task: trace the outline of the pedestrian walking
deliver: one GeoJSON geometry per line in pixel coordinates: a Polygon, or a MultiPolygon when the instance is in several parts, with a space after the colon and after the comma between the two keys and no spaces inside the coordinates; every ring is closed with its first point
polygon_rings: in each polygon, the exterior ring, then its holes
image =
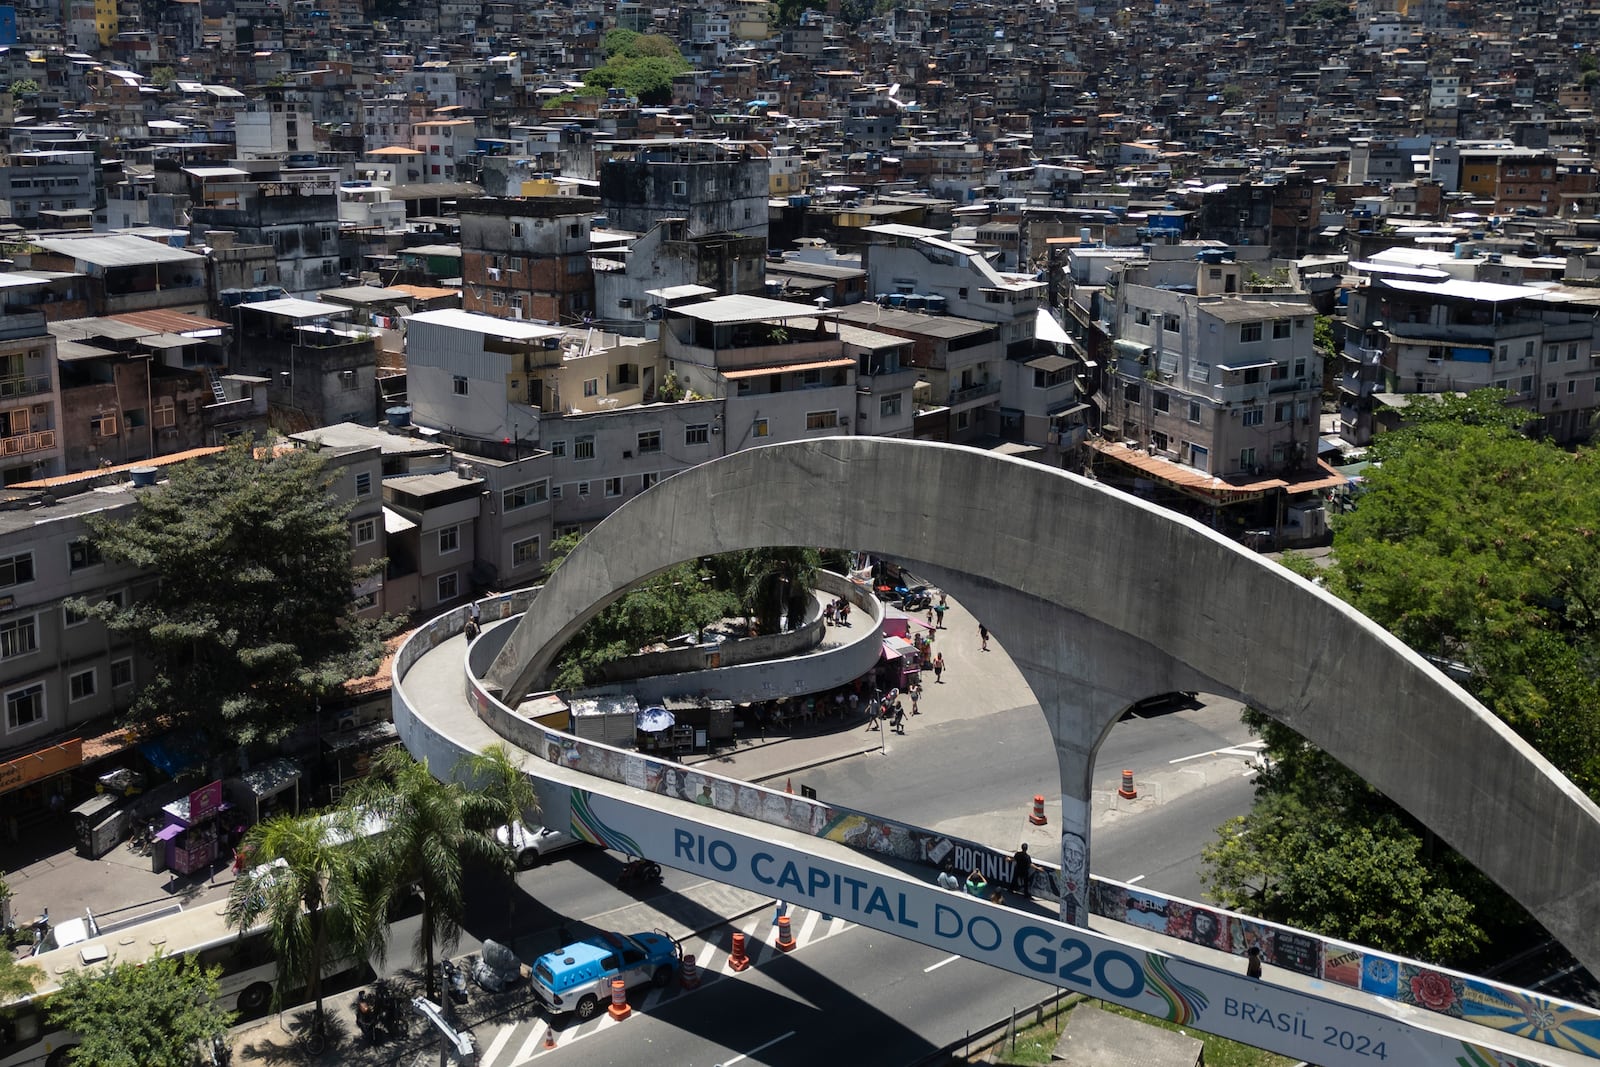
{"type": "Polygon", "coordinates": [[[1261,979],[1263,971],[1260,949],[1258,946],[1250,946],[1247,955],[1247,977],[1254,979],[1261,979]]]}
{"type": "Polygon", "coordinates": [[[927,611],[927,623],[930,628],[935,628],[935,609],[930,606],[927,611]]]}
{"type": "Polygon", "coordinates": [[[944,619],[947,606],[942,600],[934,606],[933,611],[937,620],[936,629],[944,629],[944,619]]]}
{"type": "Polygon", "coordinates": [[[893,706],[891,720],[891,726],[897,734],[904,734],[904,727],[905,713],[903,705],[897,700],[893,706]]]}
{"type": "Polygon", "coordinates": [[[1028,850],[1028,845],[1024,842],[1013,856],[1013,876],[1011,888],[1013,892],[1031,900],[1031,878],[1032,860],[1028,850]]]}
{"type": "Polygon", "coordinates": [[[469,604],[469,617],[472,623],[481,625],[481,613],[479,605],[475,600],[469,604]]]}
{"type": "Polygon", "coordinates": [[[922,691],[921,682],[915,682],[907,689],[911,700],[911,714],[914,716],[920,714],[919,707],[920,696],[922,691]]]}
{"type": "Polygon", "coordinates": [[[879,704],[876,699],[869,701],[867,708],[867,712],[869,724],[865,732],[875,731],[880,729],[880,709],[879,704]]]}
{"type": "Polygon", "coordinates": [[[945,665],[942,652],[935,655],[932,665],[936,680],[936,684],[942,684],[942,675],[945,665]]]}
{"type": "Polygon", "coordinates": [[[981,651],[989,651],[989,643],[990,633],[985,625],[980,623],[978,628],[981,644],[981,651]]]}

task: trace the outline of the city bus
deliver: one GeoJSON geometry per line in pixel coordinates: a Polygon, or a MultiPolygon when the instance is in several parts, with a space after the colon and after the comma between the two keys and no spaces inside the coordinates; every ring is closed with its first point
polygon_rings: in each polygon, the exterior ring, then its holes
{"type": "MultiPolygon", "coordinates": [[[[276,962],[265,921],[243,933],[228,925],[225,900],[216,900],[188,908],[101,926],[99,936],[22,961],[43,971],[32,995],[0,1005],[0,1067],[62,1067],[77,1040],[71,1033],[50,1027],[46,1003],[70,973],[123,962],[142,962],[159,953],[182,956],[203,967],[220,967],[218,1003],[246,1018],[261,1015],[271,1003],[276,979],[276,962]]],[[[335,960],[324,967],[324,976],[330,978],[365,967],[348,960],[335,960]]]]}

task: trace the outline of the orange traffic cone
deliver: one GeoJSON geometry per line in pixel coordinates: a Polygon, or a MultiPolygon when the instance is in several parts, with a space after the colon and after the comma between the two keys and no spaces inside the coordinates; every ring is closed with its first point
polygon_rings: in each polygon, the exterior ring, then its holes
{"type": "Polygon", "coordinates": [[[680,971],[680,986],[685,989],[695,989],[701,984],[701,978],[697,969],[695,958],[693,954],[684,955],[680,971]]]}
{"type": "Polygon", "coordinates": [[[1036,794],[1033,798],[1033,808],[1028,821],[1034,825],[1044,825],[1048,822],[1044,809],[1044,797],[1036,794]]]}
{"type": "Polygon", "coordinates": [[[776,946],[782,952],[792,952],[796,946],[791,929],[790,916],[784,915],[778,918],[778,932],[776,946]]]}
{"type": "Polygon", "coordinates": [[[732,946],[730,951],[729,966],[736,972],[742,971],[750,966],[751,961],[746,952],[746,935],[741,932],[735,932],[732,936],[732,946]]]}
{"type": "Polygon", "coordinates": [[[626,999],[626,983],[620,976],[612,979],[610,984],[612,1002],[608,1010],[613,1020],[620,1021],[631,1016],[632,1010],[626,999]]]}
{"type": "Polygon", "coordinates": [[[547,1050],[556,1048],[557,1044],[556,1035],[553,1027],[547,1027],[543,1043],[543,1048],[547,1050]]]}
{"type": "Polygon", "coordinates": [[[1135,799],[1138,795],[1134,785],[1133,771],[1125,768],[1122,772],[1122,784],[1118,791],[1118,796],[1127,799],[1135,799]]]}
{"type": "Polygon", "coordinates": [[[794,791],[792,784],[792,777],[786,778],[786,793],[792,795],[794,791]]]}

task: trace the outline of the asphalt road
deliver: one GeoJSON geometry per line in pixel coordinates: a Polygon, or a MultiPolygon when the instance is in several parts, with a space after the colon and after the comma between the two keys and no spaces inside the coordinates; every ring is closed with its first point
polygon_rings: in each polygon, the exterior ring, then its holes
{"type": "MultiPolygon", "coordinates": [[[[1147,716],[1131,715],[1115,726],[1097,758],[1095,823],[1091,844],[1091,871],[1104,877],[1141,882],[1179,896],[1199,895],[1199,852],[1225,820],[1248,809],[1253,793],[1243,748],[1250,741],[1236,702],[1216,699],[1200,707],[1185,707],[1147,716]],[[1145,802],[1119,805],[1114,795],[1122,769],[1132,769],[1145,802]]],[[[795,782],[816,788],[819,798],[1008,849],[1016,847],[1009,828],[1022,825],[1030,795],[1059,793],[1058,774],[1050,734],[1035,706],[998,711],[982,717],[940,721],[924,714],[911,721],[906,738],[896,737],[888,757],[850,759],[795,775],[795,782]]]]}
{"type": "Polygon", "coordinates": [[[635,1065],[645,1061],[687,1067],[739,1064],[806,1067],[829,1063],[904,1064],[915,1060],[1052,993],[1054,988],[858,926],[692,997],[683,998],[599,1032],[551,1055],[587,1065],[635,1065]]]}

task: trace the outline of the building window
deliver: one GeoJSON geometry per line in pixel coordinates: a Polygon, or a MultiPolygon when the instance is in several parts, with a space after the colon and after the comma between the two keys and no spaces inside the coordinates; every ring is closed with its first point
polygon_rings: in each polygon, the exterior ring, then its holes
{"type": "Polygon", "coordinates": [[[1250,427],[1262,425],[1264,420],[1264,409],[1259,406],[1254,406],[1243,409],[1241,416],[1241,422],[1243,426],[1250,427]]]}
{"type": "Polygon", "coordinates": [[[7,730],[14,731],[28,726],[45,719],[45,694],[43,682],[8,692],[5,697],[7,730]]]}
{"type": "Polygon", "coordinates": [[[1545,389],[1545,395],[1547,399],[1555,399],[1557,395],[1557,383],[1547,383],[1545,389]]]}
{"type": "Polygon", "coordinates": [[[458,576],[455,572],[439,576],[436,583],[437,591],[437,600],[442,603],[455,599],[458,594],[458,576]]]}
{"type": "Polygon", "coordinates": [[[508,512],[544,502],[548,499],[548,480],[546,479],[505,489],[502,494],[502,510],[508,512]]]}
{"type": "Polygon", "coordinates": [[[573,456],[574,460],[591,460],[595,458],[595,439],[593,435],[583,435],[575,438],[573,456]]]}
{"type": "Polygon", "coordinates": [[[587,480],[576,483],[577,494],[579,498],[587,498],[590,494],[590,484],[587,480]]]}
{"type": "Polygon", "coordinates": [[[582,395],[587,398],[595,397],[599,395],[599,382],[598,378],[591,378],[583,381],[582,390],[582,395]]]}
{"type": "Polygon", "coordinates": [[[1252,447],[1240,449],[1240,468],[1248,472],[1256,466],[1256,449],[1252,447]]]}
{"type": "Polygon", "coordinates": [[[816,430],[837,428],[838,422],[837,411],[821,411],[819,412],[808,412],[805,417],[805,429],[810,430],[816,430]]]}
{"type": "Polygon", "coordinates": [[[677,196],[687,196],[687,181],[672,181],[672,195],[677,196]]]}
{"type": "Polygon", "coordinates": [[[457,396],[465,396],[469,395],[469,389],[468,380],[465,376],[457,375],[453,377],[453,394],[457,396]]]}
{"type": "Polygon", "coordinates": [[[370,496],[372,492],[372,480],[370,472],[360,472],[355,474],[355,493],[358,498],[370,496]]]}
{"type": "Polygon", "coordinates": [[[622,481],[621,477],[609,477],[604,480],[604,495],[607,497],[616,497],[622,495],[622,481]]]}
{"type": "Polygon", "coordinates": [[[659,453],[661,449],[661,434],[659,430],[651,430],[638,433],[637,440],[637,450],[639,454],[659,453]]]}
{"type": "Polygon", "coordinates": [[[114,689],[128,686],[133,684],[133,661],[131,657],[127,657],[111,661],[109,669],[110,682],[114,689]]]}
{"type": "Polygon", "coordinates": [[[1176,333],[1180,331],[1180,321],[1177,316],[1167,315],[1163,319],[1163,331],[1176,333]]]}
{"type": "Polygon", "coordinates": [[[33,581],[34,577],[33,557],[31,552],[25,552],[0,559],[0,587],[5,587],[23,584],[33,581]]]}
{"type": "Polygon", "coordinates": [[[552,457],[559,458],[564,458],[567,453],[567,442],[564,440],[557,440],[549,442],[549,447],[552,457]]]}
{"type": "Polygon", "coordinates": [[[661,476],[659,472],[652,472],[641,475],[641,491],[647,490],[659,482],[661,476]]]}
{"type": "Polygon", "coordinates": [[[1294,361],[1293,372],[1293,376],[1297,379],[1304,379],[1306,372],[1306,360],[1303,358],[1298,358],[1294,361]]]}
{"type": "Polygon", "coordinates": [[[1278,319],[1273,321],[1273,339],[1286,339],[1292,337],[1292,328],[1291,321],[1287,319],[1278,319]]]}
{"type": "Polygon", "coordinates": [[[685,445],[703,445],[708,444],[709,432],[709,424],[694,424],[685,427],[685,445]]]}
{"type": "Polygon", "coordinates": [[[1293,413],[1294,407],[1292,402],[1285,401],[1274,404],[1274,423],[1281,423],[1289,421],[1293,418],[1293,413]]]}
{"type": "Polygon", "coordinates": [[[1188,422],[1198,424],[1201,422],[1201,405],[1195,401],[1190,401],[1188,408],[1188,422]]]}
{"type": "Polygon", "coordinates": [[[1241,342],[1247,343],[1261,341],[1263,334],[1262,324],[1259,322],[1244,323],[1241,327],[1240,338],[1241,342]]]}
{"type": "Polygon", "coordinates": [[[522,258],[519,256],[508,256],[506,263],[506,270],[509,272],[521,272],[522,268],[522,258]]]}
{"type": "Polygon", "coordinates": [[[69,676],[69,702],[76,702],[86,699],[95,695],[97,688],[96,670],[91,668],[69,676]]]}
{"type": "Polygon", "coordinates": [[[1556,363],[1559,358],[1559,345],[1555,344],[1547,344],[1545,350],[1546,363],[1556,363]]]}
{"type": "Polygon", "coordinates": [[[504,307],[506,303],[505,293],[499,290],[495,290],[490,292],[490,302],[492,307],[504,307]]]}
{"type": "Polygon", "coordinates": [[[902,412],[903,398],[902,392],[883,396],[880,401],[880,417],[885,419],[899,416],[902,412]]]}
{"type": "Polygon", "coordinates": [[[541,538],[537,536],[515,542],[512,546],[512,560],[513,568],[519,568],[540,562],[541,556],[541,538]]]}
{"type": "Polygon", "coordinates": [[[38,649],[36,616],[29,615],[10,619],[0,624],[0,658],[11,658],[26,655],[38,649]]]}
{"type": "Polygon", "coordinates": [[[1569,362],[1578,359],[1579,347],[1577,343],[1569,344],[1566,357],[1569,362]]]}
{"type": "Polygon", "coordinates": [[[1567,395],[1574,395],[1576,391],[1576,380],[1568,380],[1566,383],[1566,391],[1567,395]]]}
{"type": "Polygon", "coordinates": [[[459,527],[455,526],[441,528],[438,532],[438,550],[441,555],[457,552],[460,548],[459,535],[459,527]]]}
{"type": "Polygon", "coordinates": [[[69,544],[69,569],[74,572],[101,564],[103,559],[99,549],[88,538],[79,538],[69,544]]]}
{"type": "Polygon", "coordinates": [[[753,421],[752,428],[752,437],[759,438],[764,438],[768,437],[770,433],[769,420],[764,418],[758,418],[753,421]]]}
{"type": "Polygon", "coordinates": [[[365,518],[355,523],[355,541],[358,546],[370,544],[376,541],[376,518],[365,518]]]}

